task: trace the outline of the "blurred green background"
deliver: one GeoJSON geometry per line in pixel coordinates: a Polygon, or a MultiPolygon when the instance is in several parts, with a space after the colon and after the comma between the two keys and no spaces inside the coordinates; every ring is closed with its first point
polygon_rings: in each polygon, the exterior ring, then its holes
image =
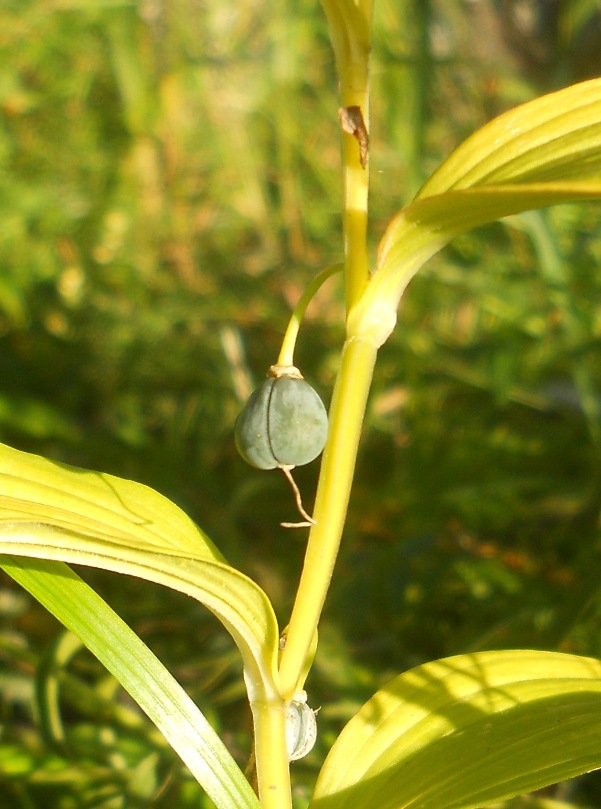
{"type": "MultiPolygon", "coordinates": [[[[173,499],[203,527],[228,558],[264,586],[285,624],[302,561],[304,533],[281,529],[278,521],[295,518],[294,502],[283,476],[253,470],[236,457],[232,426],[243,401],[275,359],[291,307],[319,268],[341,259],[339,160],[336,81],[324,17],[316,0],[138,0],[0,0],[0,440],[28,452],[142,481],[173,499]]],[[[398,329],[380,354],[345,539],[322,627],[320,651],[308,685],[312,706],[319,706],[320,739],[312,755],[294,765],[297,807],[304,806],[317,770],[338,729],[372,692],[398,671],[439,656],[486,648],[536,647],[601,656],[600,548],[601,464],[601,206],[565,206],[515,217],[460,238],[414,279],[402,303],[398,329]]],[[[410,199],[426,176],[465,136],[508,107],[601,72],[601,3],[597,0],[376,0],[371,143],[373,250],[390,216],[410,199]]],[[[92,657],[71,647],[53,620],[3,575],[0,579],[0,809],[54,809],[209,806],[184,770],[92,657]],[[63,725],[50,721],[58,699],[63,725]]],[[[248,754],[250,722],[236,650],[216,621],[194,602],[144,582],[79,570],[157,653],[206,712],[242,765],[248,754]]],[[[332,280],[311,305],[296,355],[303,372],[328,401],[343,337],[340,281],[332,280]]],[[[510,806],[601,806],[599,779],[588,777],[510,806]]],[[[310,508],[318,468],[315,463],[296,474],[310,508]]]]}

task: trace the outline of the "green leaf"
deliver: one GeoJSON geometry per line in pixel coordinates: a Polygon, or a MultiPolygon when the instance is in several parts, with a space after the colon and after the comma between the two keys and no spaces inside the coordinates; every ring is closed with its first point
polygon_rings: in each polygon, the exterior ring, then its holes
{"type": "Polygon", "coordinates": [[[240,649],[244,660],[246,681],[251,701],[279,699],[277,679],[278,627],[270,601],[258,585],[228,564],[198,527],[174,504],[148,487],[101,473],[70,467],[0,445],[0,553],[80,564],[132,575],[167,586],[193,597],[209,608],[225,625],[240,649]]]}
{"type": "Polygon", "coordinates": [[[483,127],[463,142],[427,181],[417,195],[418,200],[448,191],[489,185],[601,180],[601,79],[593,79],[544,96],[517,107],[501,115],[483,127]]]}
{"type": "Polygon", "coordinates": [[[259,803],[250,786],[223,743],[193,702],[154,655],[138,637],[87,584],[66,566],[58,562],[1,557],[0,566],[75,634],[84,639],[87,646],[123,686],[156,725],[219,809],[229,809],[233,806],[249,809],[258,809],[259,803]]]}
{"type": "Polygon", "coordinates": [[[3,520],[49,523],[55,527],[110,539],[113,544],[142,549],[188,555],[225,562],[224,558],[201,530],[173,503],[146,486],[106,474],[72,467],[0,444],[0,514],[3,520]]]}
{"type": "Polygon", "coordinates": [[[327,756],[309,809],[373,809],[469,809],[540,788],[544,786],[601,767],[601,661],[551,652],[504,651],[458,656],[426,664],[399,676],[371,698],[347,725],[327,756]]]}
{"type": "Polygon", "coordinates": [[[398,303],[409,281],[426,261],[459,234],[497,219],[530,209],[572,201],[601,199],[601,79],[579,84],[523,105],[497,118],[465,141],[432,176],[411,204],[402,209],[390,223],[380,243],[376,268],[366,291],[349,315],[347,336],[368,340],[380,346],[395,326],[398,303]]]}

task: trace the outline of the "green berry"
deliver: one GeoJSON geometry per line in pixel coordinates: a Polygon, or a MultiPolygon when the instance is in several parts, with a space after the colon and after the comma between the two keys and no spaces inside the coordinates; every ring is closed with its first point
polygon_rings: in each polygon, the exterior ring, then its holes
{"type": "Polygon", "coordinates": [[[270,469],[283,466],[290,467],[304,465],[315,459],[322,451],[326,441],[328,426],[326,410],[319,396],[305,380],[296,375],[285,374],[267,379],[255,390],[237,419],[235,427],[235,441],[240,455],[250,464],[261,469],[270,469]]]}

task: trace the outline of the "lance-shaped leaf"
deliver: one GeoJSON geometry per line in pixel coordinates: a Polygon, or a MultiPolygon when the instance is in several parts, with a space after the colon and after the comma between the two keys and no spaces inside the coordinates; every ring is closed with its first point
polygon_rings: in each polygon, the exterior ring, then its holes
{"type": "Polygon", "coordinates": [[[269,599],[253,581],[228,565],[210,541],[183,512],[166,498],[146,486],[109,475],[70,467],[0,445],[0,553],[18,555],[85,565],[131,575],[161,584],[189,595],[207,606],[228,629],[242,653],[250,699],[278,699],[277,676],[278,627],[269,599]]]}
{"type": "Polygon", "coordinates": [[[593,79],[544,96],[510,110],[490,122],[464,141],[426,182],[416,197],[421,199],[448,191],[489,185],[578,181],[601,178],[601,79],[593,79]]]}
{"type": "Polygon", "coordinates": [[[108,606],[105,602],[68,567],[60,563],[37,559],[10,558],[0,557],[2,567],[67,627],[78,636],[86,639],[86,645],[115,677],[153,721],[219,809],[230,809],[234,806],[244,809],[259,809],[259,803],[248,782],[223,743],[193,702],[143,642],[108,606]]]}
{"type": "Polygon", "coordinates": [[[499,117],[473,135],[456,150],[424,186],[414,201],[399,212],[389,225],[380,243],[376,268],[364,295],[349,315],[348,334],[382,345],[394,327],[399,299],[410,280],[424,263],[456,236],[477,226],[530,209],[571,201],[601,199],[601,79],[574,86],[523,105],[499,117]]]}
{"type": "Polygon", "coordinates": [[[529,651],[502,651],[460,656],[429,663],[401,675],[375,694],[349,722],[327,756],[309,809],[461,809],[471,809],[529,791],[601,767],[601,661],[556,653],[529,651]]]}

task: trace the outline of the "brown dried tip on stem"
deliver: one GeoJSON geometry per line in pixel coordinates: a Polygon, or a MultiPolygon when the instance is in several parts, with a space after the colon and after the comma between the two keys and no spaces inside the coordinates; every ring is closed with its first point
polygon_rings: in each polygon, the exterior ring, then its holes
{"type": "Polygon", "coordinates": [[[290,522],[284,522],[280,523],[282,527],[289,528],[301,528],[315,526],[315,521],[306,511],[303,506],[300,491],[290,472],[293,467],[285,466],[279,466],[290,484],[294,494],[297,508],[299,512],[305,519],[302,521],[294,523],[290,522]]]}
{"type": "Polygon", "coordinates": [[[343,131],[357,139],[359,146],[359,154],[361,166],[365,169],[367,165],[369,146],[369,136],[361,108],[356,105],[339,108],[338,115],[343,131]]]}

